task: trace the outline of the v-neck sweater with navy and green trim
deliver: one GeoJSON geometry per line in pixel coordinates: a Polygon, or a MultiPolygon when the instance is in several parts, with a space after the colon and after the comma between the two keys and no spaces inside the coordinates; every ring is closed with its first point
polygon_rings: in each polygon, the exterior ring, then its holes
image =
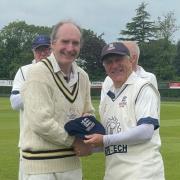
{"type": "Polygon", "coordinates": [[[44,60],[38,63],[32,68],[27,77],[27,79],[22,90],[22,94],[24,105],[24,109],[23,120],[24,124],[22,130],[22,139],[21,144],[23,159],[23,165],[26,173],[31,174],[35,174],[57,172],[63,172],[79,168],[81,167],[79,159],[75,154],[71,146],[75,138],[68,135],[64,128],[64,124],[70,120],[81,116],[85,113],[93,113],[94,111],[91,101],[90,94],[90,82],[87,73],[74,63],[73,64],[73,68],[78,75],[77,82],[70,86],[63,77],[61,73],[53,71],[52,60],[55,61],[52,57],[48,60],[44,60]]]}

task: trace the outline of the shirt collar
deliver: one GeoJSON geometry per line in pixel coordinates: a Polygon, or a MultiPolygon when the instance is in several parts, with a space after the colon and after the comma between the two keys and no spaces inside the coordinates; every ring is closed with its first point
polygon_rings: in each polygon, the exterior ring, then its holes
{"type": "Polygon", "coordinates": [[[137,74],[133,71],[130,75],[127,80],[124,84],[129,85],[130,84],[134,84],[135,82],[136,77],[137,79],[137,74]]]}
{"type": "Polygon", "coordinates": [[[135,82],[135,80],[137,76],[135,72],[133,71],[128,78],[124,84],[119,88],[115,88],[113,84],[112,85],[110,88],[110,89],[114,94],[115,92],[115,95],[119,94],[120,90],[121,92],[123,88],[124,89],[127,85],[134,84],[135,82]]]}
{"type": "Polygon", "coordinates": [[[36,62],[36,60],[34,58],[32,61],[32,64],[35,64],[36,62]]]}
{"type": "MultiPolygon", "coordinates": [[[[77,82],[78,78],[78,74],[79,70],[77,69],[79,69],[75,61],[72,63],[72,71],[71,71],[69,83],[68,83],[70,86],[77,82]]],[[[53,69],[54,73],[58,73],[59,71],[64,77],[65,75],[62,71],[58,64],[56,59],[55,58],[54,54],[52,52],[51,54],[48,58],[52,64],[53,69]]]]}
{"type": "Polygon", "coordinates": [[[145,70],[140,66],[138,65],[137,67],[136,74],[141,77],[142,77],[142,78],[147,76],[147,74],[145,70]]]}

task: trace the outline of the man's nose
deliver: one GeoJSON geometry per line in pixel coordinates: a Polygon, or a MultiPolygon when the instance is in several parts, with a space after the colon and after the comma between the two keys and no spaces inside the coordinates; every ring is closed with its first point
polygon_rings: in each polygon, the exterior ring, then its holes
{"type": "Polygon", "coordinates": [[[73,42],[72,44],[71,42],[67,44],[67,49],[68,51],[72,51],[74,48],[73,42]]]}

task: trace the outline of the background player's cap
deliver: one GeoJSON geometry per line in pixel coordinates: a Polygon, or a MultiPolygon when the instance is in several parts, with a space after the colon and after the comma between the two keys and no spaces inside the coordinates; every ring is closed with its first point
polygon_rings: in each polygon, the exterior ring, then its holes
{"type": "Polygon", "coordinates": [[[93,134],[94,133],[103,134],[103,135],[105,134],[105,130],[101,123],[93,116],[83,116],[85,117],[80,117],[70,121],[66,123],[64,127],[66,131],[67,131],[70,136],[74,136],[83,139],[85,139],[85,135],[93,134]]]}
{"type": "Polygon", "coordinates": [[[38,36],[34,39],[34,40],[32,44],[32,49],[35,49],[41,46],[50,46],[50,37],[49,37],[46,35],[40,35],[38,36]]]}
{"type": "Polygon", "coordinates": [[[115,43],[111,43],[104,46],[101,53],[101,61],[103,61],[105,57],[108,57],[106,56],[112,54],[116,54],[120,55],[125,56],[125,55],[130,56],[130,53],[127,47],[121,42],[113,42],[115,43]]]}

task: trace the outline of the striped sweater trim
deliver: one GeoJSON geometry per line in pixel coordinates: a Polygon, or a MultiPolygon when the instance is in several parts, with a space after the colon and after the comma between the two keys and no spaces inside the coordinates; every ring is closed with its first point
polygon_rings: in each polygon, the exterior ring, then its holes
{"type": "Polygon", "coordinates": [[[22,157],[26,159],[33,160],[40,160],[55,159],[63,158],[67,157],[76,156],[76,155],[72,148],[68,148],[64,149],[51,150],[47,151],[22,151],[22,157]]]}
{"type": "Polygon", "coordinates": [[[45,59],[40,62],[44,63],[51,73],[55,82],[57,85],[60,91],[63,93],[67,100],[71,102],[72,104],[75,101],[78,93],[79,87],[79,72],[78,75],[78,80],[75,84],[71,93],[69,90],[63,82],[61,78],[62,77],[57,76],[59,75],[53,72],[53,67],[51,63],[48,59],[45,59]]]}

